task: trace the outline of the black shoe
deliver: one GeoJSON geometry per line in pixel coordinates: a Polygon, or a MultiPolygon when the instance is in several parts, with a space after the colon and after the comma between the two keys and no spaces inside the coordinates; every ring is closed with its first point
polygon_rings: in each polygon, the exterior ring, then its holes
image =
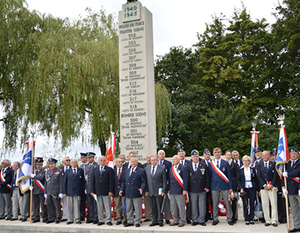
{"type": "Polygon", "coordinates": [[[300,230],[300,228],[295,228],[289,231],[290,232],[299,232],[300,230]]]}
{"type": "Polygon", "coordinates": [[[166,220],[166,224],[170,224],[170,220],[166,220]]]}
{"type": "Polygon", "coordinates": [[[157,224],[161,227],[163,227],[165,225],[162,223],[157,224]]]}
{"type": "Polygon", "coordinates": [[[94,220],[93,223],[94,224],[98,224],[98,220],[94,220]]]}
{"type": "Polygon", "coordinates": [[[112,222],[107,222],[108,227],[109,226],[112,226],[113,225],[112,222]]]}
{"type": "Polygon", "coordinates": [[[27,218],[22,218],[21,221],[23,222],[27,221],[27,218]]]}
{"type": "Polygon", "coordinates": [[[76,224],[81,224],[81,221],[76,221],[76,224]]]}
{"type": "Polygon", "coordinates": [[[61,222],[63,222],[67,221],[67,219],[62,219],[61,222]]]}
{"type": "Polygon", "coordinates": [[[275,227],[279,226],[275,223],[272,224],[274,228],[275,227]]]}
{"type": "Polygon", "coordinates": [[[150,219],[146,219],[142,222],[147,222],[152,221],[150,219]]]}
{"type": "Polygon", "coordinates": [[[81,217],[80,220],[81,221],[85,221],[85,217],[81,217]]]}
{"type": "Polygon", "coordinates": [[[5,217],[0,217],[0,220],[5,219],[5,217]]]}
{"type": "Polygon", "coordinates": [[[12,218],[6,218],[7,221],[11,221],[12,218]]]}
{"type": "Polygon", "coordinates": [[[73,222],[71,221],[69,221],[65,224],[70,225],[68,224],[73,224],[73,222]]]}
{"type": "Polygon", "coordinates": [[[158,225],[158,223],[152,223],[149,225],[150,227],[158,225]]]}
{"type": "Polygon", "coordinates": [[[272,224],[268,223],[263,224],[266,226],[270,226],[272,224]]]}
{"type": "Polygon", "coordinates": [[[212,224],[213,226],[218,224],[219,222],[219,220],[216,220],[215,222],[214,220],[212,224]]]}
{"type": "Polygon", "coordinates": [[[86,220],[86,223],[93,223],[93,220],[86,220]]]}
{"type": "Polygon", "coordinates": [[[256,223],[254,221],[250,221],[250,224],[253,225],[256,223]]]}
{"type": "Polygon", "coordinates": [[[137,224],[134,226],[139,227],[140,227],[140,224],[137,224]]]}
{"type": "Polygon", "coordinates": [[[103,225],[104,223],[105,222],[100,222],[100,221],[96,224],[99,226],[103,225]]]}
{"type": "Polygon", "coordinates": [[[119,219],[116,223],[116,225],[118,225],[122,224],[122,221],[120,220],[119,219]]]}
{"type": "Polygon", "coordinates": [[[228,221],[229,226],[230,225],[234,225],[233,221],[228,221]]]}
{"type": "Polygon", "coordinates": [[[56,222],[54,223],[58,224],[62,221],[58,219],[54,221],[56,222]]]}
{"type": "Polygon", "coordinates": [[[124,220],[123,225],[126,225],[127,224],[127,220],[124,220]]]}
{"type": "Polygon", "coordinates": [[[191,220],[187,220],[187,222],[186,220],[187,224],[191,224],[191,220]]]}
{"type": "Polygon", "coordinates": [[[40,219],[35,219],[31,222],[33,223],[40,222],[40,219]]]}
{"type": "Polygon", "coordinates": [[[135,225],[132,223],[127,223],[123,225],[125,226],[123,227],[127,227],[135,225]]]}
{"type": "Polygon", "coordinates": [[[200,223],[199,224],[199,225],[204,226],[206,226],[206,223],[204,222],[200,223]]]}
{"type": "Polygon", "coordinates": [[[11,221],[15,221],[19,219],[17,218],[12,218],[11,221]]]}
{"type": "Polygon", "coordinates": [[[194,222],[190,225],[195,226],[199,224],[200,223],[196,222],[194,222]]]}
{"type": "Polygon", "coordinates": [[[42,222],[45,223],[49,220],[46,219],[43,219],[42,222]]]}
{"type": "Polygon", "coordinates": [[[245,224],[246,225],[250,225],[250,222],[246,221],[245,224]]]}
{"type": "Polygon", "coordinates": [[[47,224],[54,223],[54,221],[53,220],[49,220],[45,223],[47,224]]]}

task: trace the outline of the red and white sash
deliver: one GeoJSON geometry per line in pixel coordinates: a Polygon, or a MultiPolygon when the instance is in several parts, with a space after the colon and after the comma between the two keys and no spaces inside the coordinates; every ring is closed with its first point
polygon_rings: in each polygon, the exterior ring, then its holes
{"type": "Polygon", "coordinates": [[[299,177],[292,177],[294,178],[290,178],[295,181],[299,184],[300,182],[299,177]]]}
{"type": "Polygon", "coordinates": [[[44,191],[44,186],[40,180],[38,180],[34,179],[34,180],[37,185],[42,191],[43,193],[44,191]]]}
{"type": "MultiPolygon", "coordinates": [[[[229,184],[229,180],[225,174],[219,169],[213,161],[210,162],[210,163],[215,172],[227,183],[229,184]]],[[[220,163],[221,165],[221,161],[220,159],[220,163]]]]}
{"type": "MultiPolygon", "coordinates": [[[[5,182],[7,180],[3,177],[2,173],[2,169],[1,168],[0,176],[1,182],[5,182]]],[[[11,185],[10,184],[6,184],[5,186],[10,189],[11,189],[11,185]]]]}

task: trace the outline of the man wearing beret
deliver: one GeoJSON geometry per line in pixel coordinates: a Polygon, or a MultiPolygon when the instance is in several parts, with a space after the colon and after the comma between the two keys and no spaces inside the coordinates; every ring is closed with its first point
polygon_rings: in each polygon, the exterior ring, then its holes
{"type": "Polygon", "coordinates": [[[44,196],[47,201],[48,221],[45,223],[53,223],[55,220],[55,223],[60,223],[61,221],[61,212],[60,201],[63,197],[63,174],[62,170],[56,167],[57,160],[54,158],[49,158],[48,160],[49,164],[49,168],[46,172],[45,177],[46,182],[45,183],[45,192],[44,196]]]}
{"type": "Polygon", "coordinates": [[[254,148],[255,161],[253,165],[253,167],[254,167],[256,168],[258,164],[262,161],[262,155],[263,149],[261,147],[258,147],[254,148]]]}
{"type": "Polygon", "coordinates": [[[283,188],[282,186],[283,193],[285,196],[289,193],[289,198],[288,198],[291,208],[292,216],[293,214],[294,229],[293,229],[288,232],[300,232],[300,221],[299,217],[300,207],[300,193],[299,189],[300,171],[300,167],[299,152],[297,148],[292,148],[290,151],[290,160],[286,165],[286,172],[283,172],[283,176],[287,178],[287,187],[284,187],[284,181],[283,184],[283,188]]]}
{"type": "Polygon", "coordinates": [[[44,160],[40,157],[35,158],[35,165],[34,174],[32,175],[33,181],[33,219],[34,217],[33,223],[38,222],[40,222],[40,209],[42,209],[42,216],[43,222],[47,222],[48,215],[47,212],[47,207],[45,204],[44,190],[45,178],[45,172],[42,168],[44,160]]]}

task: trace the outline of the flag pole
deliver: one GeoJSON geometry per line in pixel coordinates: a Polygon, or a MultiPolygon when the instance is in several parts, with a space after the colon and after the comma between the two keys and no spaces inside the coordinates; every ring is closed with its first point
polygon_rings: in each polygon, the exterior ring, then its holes
{"type": "MultiPolygon", "coordinates": [[[[288,194],[288,192],[285,196],[286,209],[287,223],[287,231],[290,232],[290,226],[289,211],[288,194]]],[[[281,128],[284,127],[284,115],[283,115],[279,117],[279,122],[281,126],[281,128]]],[[[287,191],[288,189],[287,184],[287,180],[285,176],[284,179],[284,186],[287,191]]],[[[286,163],[289,161],[285,161],[284,165],[283,163],[283,169],[285,173],[286,171],[286,163]]],[[[277,166],[276,167],[277,169],[277,166]]]]}
{"type": "MultiPolygon", "coordinates": [[[[30,178],[31,179],[30,190],[30,223],[32,223],[32,216],[33,200],[33,180],[34,179],[30,178]]],[[[34,170],[33,165],[34,165],[33,161],[34,163],[35,151],[35,143],[34,136],[35,132],[33,131],[31,131],[32,136],[33,140],[33,142],[32,140],[33,146],[31,160],[31,166],[32,164],[31,169],[32,169],[31,174],[33,174],[33,168],[34,170]]]]}

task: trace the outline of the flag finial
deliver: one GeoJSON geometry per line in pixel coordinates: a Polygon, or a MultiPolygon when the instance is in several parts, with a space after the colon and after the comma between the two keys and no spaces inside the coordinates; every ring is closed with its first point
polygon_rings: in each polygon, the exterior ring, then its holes
{"type": "Polygon", "coordinates": [[[284,125],[284,120],[285,118],[284,113],[283,115],[279,115],[278,120],[279,120],[279,124],[281,125],[282,128],[284,125]]]}

